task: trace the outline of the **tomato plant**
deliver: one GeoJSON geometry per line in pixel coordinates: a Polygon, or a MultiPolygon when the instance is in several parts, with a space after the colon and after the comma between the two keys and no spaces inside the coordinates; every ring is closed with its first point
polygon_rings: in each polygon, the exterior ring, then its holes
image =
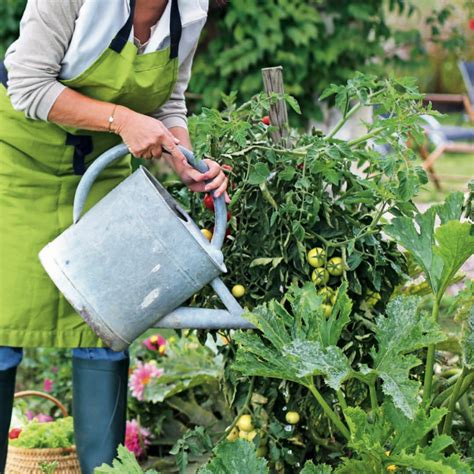
{"type": "MultiPolygon", "coordinates": [[[[433,469],[437,472],[469,472],[461,455],[447,453],[449,431],[453,421],[448,402],[463,396],[472,382],[470,369],[463,369],[453,386],[429,385],[433,348],[446,339],[436,320],[436,308],[430,317],[415,297],[407,299],[392,296],[409,290],[404,287],[414,259],[429,281],[416,291],[426,293],[435,281],[435,289],[441,296],[471,248],[467,228],[460,220],[462,196],[451,197],[445,206],[432,209],[423,217],[417,213],[412,199],[427,177],[414,162],[414,154],[406,145],[408,136],[418,139],[421,133],[417,118],[424,113],[420,96],[411,80],[389,81],[358,75],[345,86],[331,86],[324,96],[333,96],[344,117],[327,136],[316,130],[304,135],[292,130],[288,148],[272,141],[269,128],[260,121],[279,96],[258,95],[242,105],[235,104],[235,95],[225,96],[225,111],[205,110],[190,122],[196,153],[201,157],[211,157],[231,166],[231,234],[223,249],[229,273],[223,277],[230,288],[237,282],[247,290],[240,300],[249,312],[245,315],[256,327],[255,331],[225,333],[226,343],[217,347],[224,359],[223,393],[234,416],[214,450],[216,464],[245,449],[242,442],[248,443],[269,461],[256,472],[312,472],[312,462],[327,463],[324,471],[377,473],[392,469],[433,469]],[[345,120],[363,105],[377,106],[380,113],[362,136],[348,142],[333,137],[345,120]],[[252,431],[237,427],[243,416],[251,416],[252,431]],[[382,156],[372,144],[388,143],[392,151],[382,156]],[[436,216],[449,227],[439,232],[433,226],[436,216]],[[294,425],[286,417],[296,411],[301,419],[294,425]],[[410,260],[397,246],[397,242],[411,252],[410,260]],[[389,226],[383,220],[388,211],[394,218],[389,226]],[[466,242],[463,252],[455,243],[459,238],[466,242]],[[440,422],[447,426],[444,433],[437,432],[440,422]],[[317,271],[318,279],[314,285],[311,274],[317,271]],[[449,232],[454,238],[449,244],[446,239],[449,232]],[[428,242],[438,242],[430,251],[428,242]]],[[[176,187],[172,190],[202,227],[212,226],[212,215],[202,206],[201,198],[176,187]]],[[[212,307],[217,303],[214,294],[205,290],[194,297],[194,303],[212,307]]],[[[291,97],[283,96],[296,111],[298,107],[291,97]]]]}

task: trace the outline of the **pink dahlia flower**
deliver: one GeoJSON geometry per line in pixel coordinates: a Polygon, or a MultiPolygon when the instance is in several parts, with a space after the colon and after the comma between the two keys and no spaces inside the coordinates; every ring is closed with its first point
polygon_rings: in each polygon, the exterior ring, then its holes
{"type": "Polygon", "coordinates": [[[133,395],[142,402],[145,388],[153,378],[159,378],[163,373],[163,369],[157,367],[156,362],[152,361],[147,363],[144,363],[138,360],[136,367],[131,373],[129,385],[133,395]]]}
{"type": "Polygon", "coordinates": [[[166,339],[162,336],[159,334],[155,334],[144,340],[143,343],[149,350],[155,351],[159,352],[160,356],[164,354],[166,349],[166,339]]]}
{"type": "Polygon", "coordinates": [[[144,453],[147,447],[150,443],[149,438],[151,434],[150,431],[145,428],[141,427],[136,419],[131,420],[126,422],[126,428],[125,445],[130,452],[134,453],[135,457],[137,458],[141,457],[144,453]]]}

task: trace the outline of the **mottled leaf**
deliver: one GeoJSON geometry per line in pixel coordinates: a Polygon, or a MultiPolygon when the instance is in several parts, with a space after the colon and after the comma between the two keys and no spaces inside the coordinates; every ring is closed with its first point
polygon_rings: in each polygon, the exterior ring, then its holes
{"type": "Polygon", "coordinates": [[[370,353],[373,359],[373,370],[383,381],[382,388],[385,394],[390,396],[397,407],[408,417],[412,419],[418,404],[417,397],[419,389],[419,382],[409,378],[410,370],[421,362],[413,355],[404,355],[440,341],[446,339],[438,324],[425,314],[417,311],[419,300],[413,297],[409,298],[398,298],[391,301],[387,307],[386,316],[379,316],[376,321],[375,334],[378,344],[377,349],[373,348],[370,353]]]}
{"type": "Polygon", "coordinates": [[[351,374],[352,370],[349,361],[340,348],[333,346],[322,348],[319,342],[296,340],[284,348],[284,353],[294,358],[294,365],[296,366],[297,374],[301,379],[312,375],[323,375],[327,384],[335,390],[339,389],[343,381],[347,379],[351,374]]]}
{"type": "Polygon", "coordinates": [[[213,451],[214,456],[206,466],[202,467],[198,470],[198,474],[234,474],[238,473],[243,474],[266,474],[270,472],[266,460],[262,458],[257,458],[254,444],[244,440],[238,440],[234,442],[223,442],[217,445],[213,451]]]}

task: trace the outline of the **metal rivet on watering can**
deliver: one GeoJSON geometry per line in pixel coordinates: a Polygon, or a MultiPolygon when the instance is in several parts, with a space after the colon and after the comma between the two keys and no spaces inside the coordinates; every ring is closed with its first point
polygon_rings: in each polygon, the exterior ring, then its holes
{"type": "MultiPolygon", "coordinates": [[[[49,276],[75,309],[108,346],[117,351],[124,349],[149,327],[214,329],[223,328],[249,328],[254,327],[240,315],[244,311],[218,276],[226,270],[221,249],[224,240],[227,222],[224,196],[215,199],[216,226],[211,243],[207,241],[191,218],[153,176],[141,166],[81,217],[88,194],[94,182],[104,168],[130,152],[127,147],[122,144],[109,150],[96,159],[81,179],[75,195],[72,225],[40,251],[40,259],[49,276]],[[228,310],[179,307],[209,282],[228,310]]],[[[180,147],[188,162],[202,173],[208,169],[204,162],[196,160],[190,151],[180,147]]]]}

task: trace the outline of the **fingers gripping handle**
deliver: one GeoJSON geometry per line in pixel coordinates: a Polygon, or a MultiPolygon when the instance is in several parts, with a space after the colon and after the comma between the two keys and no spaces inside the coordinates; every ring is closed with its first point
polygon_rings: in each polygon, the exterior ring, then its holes
{"type": "MultiPolygon", "coordinates": [[[[214,202],[215,218],[215,226],[212,239],[211,244],[218,249],[221,249],[224,241],[227,224],[227,212],[224,195],[217,198],[214,196],[214,192],[210,192],[214,202]]],[[[204,173],[210,170],[204,161],[197,160],[191,151],[182,146],[178,145],[179,149],[183,154],[190,165],[200,172],[204,173]]]]}
{"type": "MultiPolygon", "coordinates": [[[[75,225],[78,222],[82,214],[88,195],[93,184],[101,172],[112,163],[129,153],[128,147],[124,144],[120,144],[108,150],[101,155],[90,165],[80,181],[75,194],[73,209],[73,221],[75,225]]],[[[218,249],[221,249],[225,236],[227,221],[227,214],[225,200],[223,195],[218,198],[214,197],[213,191],[211,194],[214,200],[215,214],[216,223],[211,244],[218,249]]],[[[196,159],[191,151],[179,145],[180,150],[187,160],[189,164],[202,173],[207,172],[209,168],[204,162],[196,159]]]]}

